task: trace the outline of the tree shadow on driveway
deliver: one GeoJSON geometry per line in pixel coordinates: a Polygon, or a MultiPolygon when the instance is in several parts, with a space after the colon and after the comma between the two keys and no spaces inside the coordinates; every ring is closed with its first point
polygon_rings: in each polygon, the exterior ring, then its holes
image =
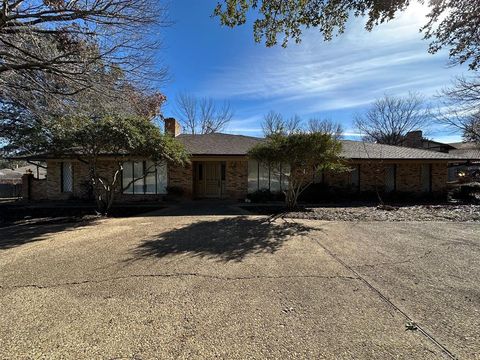
{"type": "Polygon", "coordinates": [[[75,220],[67,219],[64,221],[51,222],[40,223],[36,222],[13,225],[1,228],[0,229],[0,251],[9,249],[32,242],[45,240],[57,233],[74,230],[80,227],[96,224],[94,219],[79,219],[75,220]]]}
{"type": "Polygon", "coordinates": [[[298,235],[308,232],[309,228],[302,225],[270,222],[264,218],[253,218],[246,216],[226,218],[218,220],[200,221],[187,226],[162,233],[155,239],[145,241],[136,248],[134,260],[146,257],[156,257],[161,258],[176,255],[187,255],[193,257],[209,258],[224,262],[233,261],[242,261],[248,254],[274,253],[281,248],[285,241],[292,235],[298,235]]]}

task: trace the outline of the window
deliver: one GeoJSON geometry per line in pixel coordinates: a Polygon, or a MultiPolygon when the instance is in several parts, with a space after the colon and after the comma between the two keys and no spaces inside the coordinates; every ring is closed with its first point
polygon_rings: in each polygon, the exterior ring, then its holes
{"type": "Polygon", "coordinates": [[[360,185],[360,165],[356,165],[353,169],[350,174],[350,185],[358,189],[360,185]]]}
{"type": "Polygon", "coordinates": [[[144,174],[143,162],[134,162],[133,165],[133,179],[140,179],[133,183],[133,193],[136,194],[140,194],[144,193],[144,179],[142,178],[144,174]]]}
{"type": "Polygon", "coordinates": [[[286,164],[282,164],[281,167],[282,174],[281,179],[281,189],[287,189],[288,187],[288,177],[290,174],[290,165],[286,164]]]}
{"type": "Polygon", "coordinates": [[[203,180],[203,165],[204,164],[200,163],[198,165],[198,180],[201,181],[203,180]]]}
{"type": "Polygon", "coordinates": [[[263,163],[259,163],[259,188],[260,190],[265,189],[269,189],[269,169],[268,165],[263,163]]]}
{"type": "Polygon", "coordinates": [[[386,165],[385,170],[385,191],[388,192],[392,192],[396,190],[396,165],[386,165]]]}
{"type": "Polygon", "coordinates": [[[431,192],[431,184],[432,180],[431,175],[431,164],[422,164],[421,171],[422,191],[425,192],[431,192]]]}
{"type": "Polygon", "coordinates": [[[269,167],[254,160],[248,160],[248,192],[251,193],[262,189],[266,189],[274,192],[278,192],[288,187],[288,178],[283,174],[289,175],[289,165],[283,165],[279,168],[274,166],[269,167]]]}
{"type": "Polygon", "coordinates": [[[254,192],[258,190],[258,162],[254,160],[249,160],[248,163],[248,192],[250,193],[254,192]]]}
{"type": "Polygon", "coordinates": [[[223,163],[221,165],[221,180],[224,181],[226,180],[226,165],[227,164],[223,163]]]}
{"type": "Polygon", "coordinates": [[[135,162],[127,162],[123,163],[122,181],[123,193],[128,194],[166,194],[167,180],[167,168],[166,164],[156,164],[151,161],[139,161],[135,162]]]}
{"type": "Polygon", "coordinates": [[[156,172],[156,167],[154,163],[150,161],[146,161],[144,166],[145,166],[144,172],[146,173],[145,182],[145,194],[156,194],[156,183],[157,179],[156,172]]]}
{"type": "Polygon", "coordinates": [[[281,190],[281,167],[277,166],[272,166],[270,169],[270,191],[273,192],[280,192],[281,190]]]}
{"type": "Polygon", "coordinates": [[[73,192],[73,170],[72,163],[70,162],[62,162],[61,165],[61,191],[66,193],[71,192],[73,192]]]}

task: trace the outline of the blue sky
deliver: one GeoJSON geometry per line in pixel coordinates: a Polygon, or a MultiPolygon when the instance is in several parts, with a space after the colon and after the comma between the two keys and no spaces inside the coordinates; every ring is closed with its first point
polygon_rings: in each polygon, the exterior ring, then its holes
{"type": "MultiPolygon", "coordinates": [[[[326,43],[315,29],[304,31],[303,42],[299,45],[292,43],[285,49],[280,46],[269,48],[254,42],[251,23],[232,29],[220,26],[218,19],[210,17],[217,1],[176,0],[170,3],[169,18],[175,23],[162,31],[164,44],[158,60],[169,68],[171,80],[162,88],[169,100],[164,109],[164,115],[169,116],[174,114],[174,98],[180,92],[187,92],[200,97],[210,97],[220,102],[226,100],[230,102],[235,113],[234,119],[229,125],[227,132],[257,136],[261,134],[261,122],[264,115],[272,109],[287,116],[297,114],[306,120],[312,117],[330,118],[343,124],[347,136],[355,138],[357,132],[352,123],[354,116],[367,108],[372,101],[386,93],[400,96],[414,90],[428,97],[433,97],[439,90],[448,85],[454,76],[466,73],[466,67],[459,66],[449,67],[446,51],[433,55],[427,53],[428,42],[423,40],[418,30],[425,22],[426,8],[415,3],[396,19],[375,29],[371,34],[363,29],[364,20],[359,18],[350,20],[346,33],[326,43]]],[[[442,141],[459,141],[461,136],[441,127],[435,126],[426,134],[430,137],[442,141]]]]}

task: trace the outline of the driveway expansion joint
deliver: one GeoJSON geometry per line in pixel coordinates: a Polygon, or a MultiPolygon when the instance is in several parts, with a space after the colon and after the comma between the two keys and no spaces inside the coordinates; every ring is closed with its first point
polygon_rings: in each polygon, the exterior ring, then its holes
{"type": "MultiPolygon", "coordinates": [[[[308,235],[305,235],[319,246],[330,256],[342,266],[351,272],[373,292],[379,296],[382,301],[399,313],[409,322],[413,323],[414,321],[408,314],[395,304],[385,295],[351,266],[344,261],[336,254],[327,247],[321,243],[318,239],[308,235]]],[[[450,350],[419,324],[415,322],[417,329],[415,329],[427,339],[440,349],[445,356],[451,359],[458,359],[450,350]]],[[[286,220],[283,216],[281,219],[287,224],[299,225],[299,223],[293,219],[286,220]]],[[[429,252],[427,251],[423,256],[427,256],[429,252]]]]}
{"type": "Polygon", "coordinates": [[[46,289],[67,286],[71,286],[82,285],[91,283],[96,284],[110,281],[123,280],[131,278],[164,278],[199,277],[224,281],[238,281],[264,279],[268,280],[271,279],[306,279],[310,278],[315,279],[333,279],[356,280],[361,280],[358,278],[353,276],[331,275],[286,275],[270,276],[266,275],[264,276],[260,275],[250,276],[228,277],[197,273],[169,273],[165,274],[133,274],[126,276],[122,276],[92,280],[85,280],[46,285],[32,284],[5,286],[0,285],[0,290],[8,290],[25,288],[46,289]]]}

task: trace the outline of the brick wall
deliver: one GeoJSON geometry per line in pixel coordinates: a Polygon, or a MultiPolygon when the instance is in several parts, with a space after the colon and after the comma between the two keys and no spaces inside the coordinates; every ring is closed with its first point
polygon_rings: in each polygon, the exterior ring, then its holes
{"type": "Polygon", "coordinates": [[[421,176],[422,168],[422,164],[416,163],[412,163],[408,164],[398,164],[397,167],[397,180],[396,178],[397,191],[402,192],[414,192],[419,193],[423,192],[422,179],[422,174],[421,176]]]}
{"type": "MultiPolygon", "coordinates": [[[[396,190],[400,192],[423,193],[422,174],[422,163],[396,163],[396,190]]],[[[375,190],[375,186],[382,192],[385,185],[385,168],[391,164],[379,163],[369,163],[365,162],[360,164],[360,191],[370,192],[375,190]]],[[[441,193],[445,192],[447,188],[448,170],[447,163],[431,163],[432,188],[432,192],[437,193],[441,193]]],[[[331,186],[343,188],[348,187],[350,183],[350,172],[325,172],[324,179],[325,183],[331,186]]],[[[358,166],[354,162],[348,166],[351,167],[358,166]]]]}
{"type": "MultiPolygon", "coordinates": [[[[88,166],[82,162],[76,161],[72,161],[73,175],[73,191],[70,193],[62,193],[61,188],[61,161],[47,161],[48,172],[46,182],[46,192],[48,199],[55,200],[80,199],[87,199],[92,197],[91,182],[88,166]]],[[[124,194],[120,192],[121,180],[121,174],[118,174],[117,185],[116,189],[115,202],[128,201],[162,200],[165,194],[124,194]]],[[[112,161],[99,161],[97,168],[98,173],[105,177],[111,182],[114,174],[117,169],[117,164],[112,161]]]]}
{"type": "Polygon", "coordinates": [[[385,184],[385,167],[381,164],[373,163],[375,164],[365,163],[360,163],[360,192],[371,192],[377,189],[382,190],[385,184]]]}
{"type": "Polygon", "coordinates": [[[244,160],[240,160],[236,161],[226,161],[226,193],[227,197],[234,199],[243,199],[247,196],[248,182],[248,161],[244,160]]]}
{"type": "Polygon", "coordinates": [[[33,174],[24,174],[22,177],[22,181],[21,194],[23,199],[35,201],[36,200],[43,200],[47,199],[47,183],[46,179],[38,179],[34,178],[33,174]]]}
{"type": "MultiPolygon", "coordinates": [[[[73,192],[62,192],[61,180],[61,161],[47,161],[47,167],[48,171],[47,176],[47,194],[49,199],[56,200],[64,200],[73,198],[84,199],[92,196],[91,189],[91,183],[88,165],[79,161],[72,161],[73,181],[73,192]]],[[[115,162],[111,161],[99,161],[97,167],[98,173],[111,181],[113,180],[113,175],[117,167],[115,162]]],[[[118,178],[117,192],[119,189],[121,180],[118,178]]]]}
{"type": "MultiPolygon", "coordinates": [[[[35,186],[35,191],[34,199],[45,198],[56,200],[60,200],[72,198],[86,198],[89,193],[89,174],[87,165],[77,161],[73,161],[73,193],[61,193],[61,161],[47,161],[48,173],[47,178],[41,185],[35,186]]],[[[244,160],[228,160],[226,164],[226,182],[225,186],[226,196],[233,199],[242,199],[246,197],[248,185],[248,162],[244,160]]],[[[421,163],[398,163],[396,176],[397,191],[404,192],[421,193],[423,188],[421,174],[421,163]]],[[[362,162],[360,166],[360,191],[374,191],[376,184],[379,190],[384,190],[385,170],[386,164],[362,162]]],[[[185,197],[193,197],[193,167],[191,163],[184,167],[174,166],[168,166],[168,186],[174,186],[182,189],[185,197]]],[[[432,163],[432,191],[436,193],[445,192],[448,173],[447,163],[432,163]]],[[[324,178],[327,184],[335,187],[346,188],[351,186],[351,173],[347,171],[342,173],[326,172],[324,178]]],[[[118,193],[115,201],[151,200],[162,199],[164,195],[135,195],[118,193]]],[[[111,178],[116,166],[113,161],[101,161],[98,166],[98,171],[105,176],[111,178]]],[[[357,163],[350,163],[348,167],[355,167],[357,163]]]]}
{"type": "Polygon", "coordinates": [[[185,197],[193,197],[193,167],[191,163],[184,166],[168,166],[168,187],[177,187],[182,189],[185,197]]]}
{"type": "Polygon", "coordinates": [[[444,193],[447,191],[448,171],[448,167],[446,163],[433,163],[431,172],[432,176],[432,192],[437,193],[444,193]]]}

